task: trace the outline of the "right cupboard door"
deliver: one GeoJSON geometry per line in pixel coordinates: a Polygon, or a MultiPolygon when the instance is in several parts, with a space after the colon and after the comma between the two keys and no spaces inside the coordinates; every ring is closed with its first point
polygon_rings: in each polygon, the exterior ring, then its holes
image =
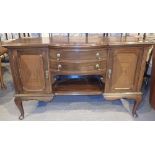
{"type": "Polygon", "coordinates": [[[108,92],[112,93],[119,92],[132,92],[136,91],[140,71],[141,61],[143,54],[143,48],[137,47],[118,47],[114,48],[111,48],[109,52],[109,59],[110,59],[108,68],[107,72],[108,84],[108,92]]]}

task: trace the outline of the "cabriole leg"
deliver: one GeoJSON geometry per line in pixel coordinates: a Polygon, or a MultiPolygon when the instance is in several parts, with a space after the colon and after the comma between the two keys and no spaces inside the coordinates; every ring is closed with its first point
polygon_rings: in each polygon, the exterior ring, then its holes
{"type": "Polygon", "coordinates": [[[138,117],[137,110],[142,100],[142,96],[137,96],[135,100],[135,103],[133,107],[132,114],[134,118],[138,117]]]}
{"type": "Polygon", "coordinates": [[[20,120],[23,120],[24,118],[24,111],[21,98],[19,97],[15,97],[14,101],[19,110],[21,114],[19,117],[20,120]]]}

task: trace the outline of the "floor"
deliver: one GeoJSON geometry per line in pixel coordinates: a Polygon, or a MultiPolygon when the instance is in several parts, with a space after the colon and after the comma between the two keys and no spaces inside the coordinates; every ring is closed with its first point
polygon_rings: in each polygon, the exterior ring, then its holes
{"type": "MultiPolygon", "coordinates": [[[[149,86],[144,91],[143,101],[138,111],[139,117],[134,119],[131,114],[131,110],[134,102],[133,100],[123,101],[123,106],[121,100],[111,101],[107,101],[101,96],[56,96],[52,102],[46,103],[48,102],[28,101],[23,102],[25,113],[25,117],[24,121],[51,121],[49,120],[58,121],[104,121],[102,120],[109,121],[133,121],[131,120],[138,121],[155,121],[155,111],[150,106],[148,101],[149,95],[149,86]]],[[[9,64],[2,64],[4,65],[3,69],[5,74],[4,75],[5,82],[7,85],[7,90],[0,90],[0,121],[18,121],[19,112],[14,103],[14,89],[11,75],[10,71],[9,64]]]]}

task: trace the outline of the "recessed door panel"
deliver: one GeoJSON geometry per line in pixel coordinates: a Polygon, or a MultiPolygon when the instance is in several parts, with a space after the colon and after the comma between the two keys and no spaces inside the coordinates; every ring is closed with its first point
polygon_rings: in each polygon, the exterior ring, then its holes
{"type": "Polygon", "coordinates": [[[19,49],[14,51],[15,60],[18,70],[19,71],[17,71],[21,87],[22,92],[20,93],[47,93],[51,91],[50,78],[49,71],[49,67],[48,50],[46,49],[37,49],[34,48],[30,49],[19,49]]]}
{"type": "Polygon", "coordinates": [[[46,86],[45,82],[44,73],[43,56],[38,54],[31,55],[33,54],[26,55],[22,54],[24,55],[20,55],[19,61],[19,65],[20,75],[23,86],[23,90],[26,91],[42,91],[44,90],[46,86]]]}
{"type": "Polygon", "coordinates": [[[139,73],[140,73],[140,66],[139,64],[141,60],[141,56],[143,55],[143,51],[142,48],[116,48],[111,51],[111,64],[110,66],[111,74],[109,82],[110,80],[110,91],[113,92],[125,92],[136,91],[136,88],[138,80],[137,78],[139,73]]]}

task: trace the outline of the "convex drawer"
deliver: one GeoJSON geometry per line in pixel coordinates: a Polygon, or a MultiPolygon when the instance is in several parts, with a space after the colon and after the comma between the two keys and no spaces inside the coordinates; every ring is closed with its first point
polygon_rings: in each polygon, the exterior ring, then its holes
{"type": "Polygon", "coordinates": [[[106,72],[106,61],[103,61],[99,60],[101,61],[89,62],[78,63],[72,62],[62,62],[52,61],[51,59],[50,64],[51,66],[50,67],[52,72],[60,73],[64,73],[68,74],[72,73],[73,74],[80,73],[78,74],[88,73],[92,73],[96,74],[101,72],[102,74],[106,72]]]}
{"type": "Polygon", "coordinates": [[[69,60],[77,60],[75,61],[80,60],[78,61],[83,60],[106,60],[107,58],[107,50],[106,48],[100,49],[80,49],[76,48],[78,49],[50,49],[50,59],[53,59],[58,61],[69,60]]]}

